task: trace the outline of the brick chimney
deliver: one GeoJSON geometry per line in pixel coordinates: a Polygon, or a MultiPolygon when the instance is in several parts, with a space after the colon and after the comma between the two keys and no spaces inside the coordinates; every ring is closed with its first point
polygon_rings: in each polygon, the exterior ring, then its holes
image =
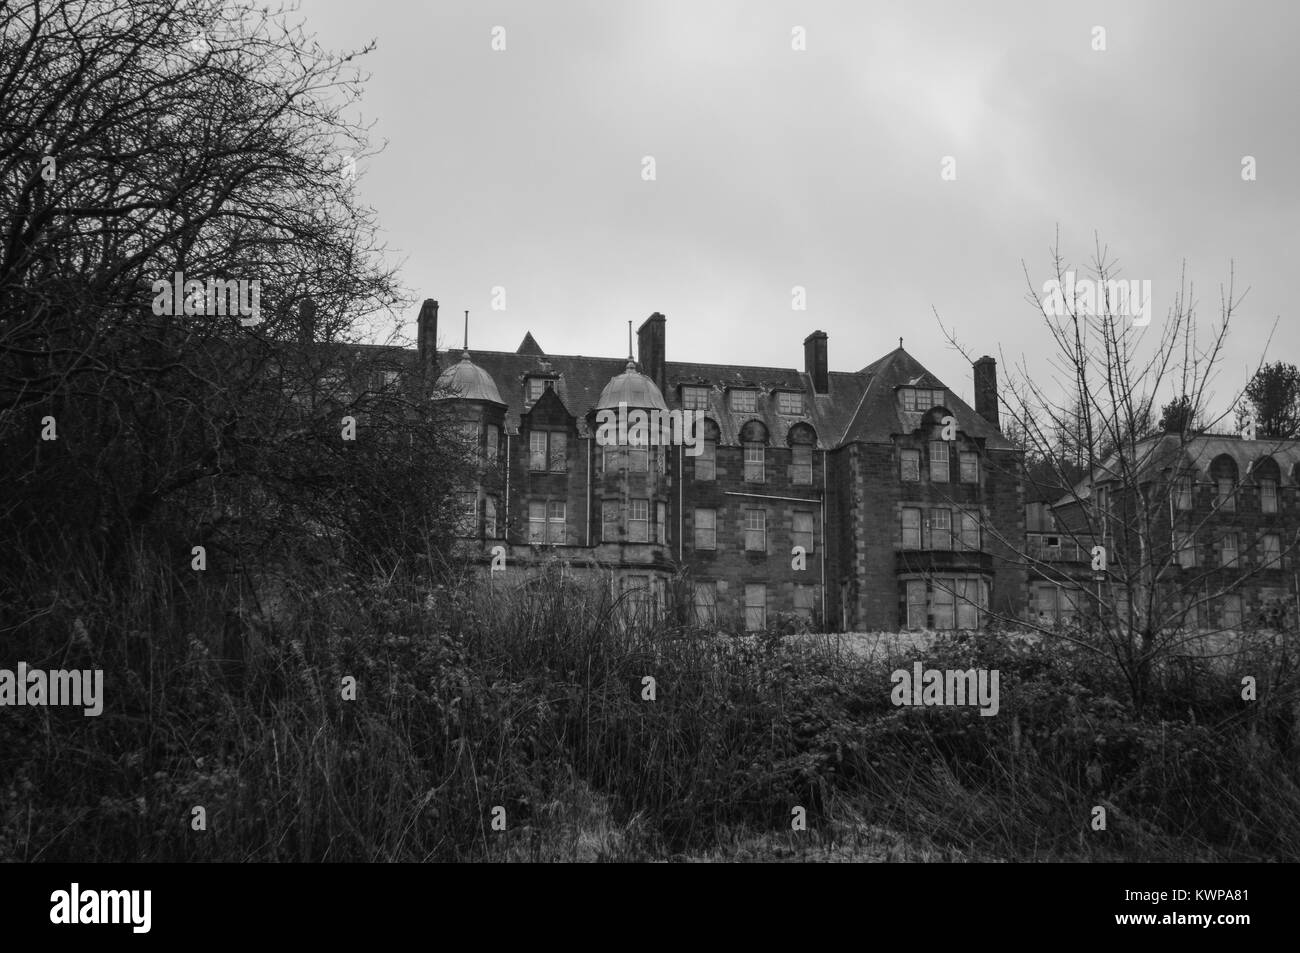
{"type": "Polygon", "coordinates": [[[316,318],[316,304],[312,298],[308,297],[299,302],[299,343],[303,346],[309,346],[313,341],[315,336],[316,318]]]}
{"type": "Polygon", "coordinates": [[[995,358],[985,355],[973,363],[975,399],[976,412],[996,428],[1000,429],[998,402],[998,391],[995,358]]]}
{"type": "Polygon", "coordinates": [[[805,371],[812,380],[815,392],[819,394],[828,393],[829,389],[827,347],[827,334],[820,330],[815,330],[804,340],[805,364],[805,371]]]}
{"type": "Polygon", "coordinates": [[[438,302],[433,299],[425,299],[420,310],[417,323],[417,339],[418,355],[421,368],[431,376],[437,373],[437,328],[438,302]]]}
{"type": "Polygon", "coordinates": [[[666,372],[665,335],[666,319],[663,314],[655,312],[638,328],[638,360],[641,372],[651,379],[663,394],[666,390],[666,372]]]}

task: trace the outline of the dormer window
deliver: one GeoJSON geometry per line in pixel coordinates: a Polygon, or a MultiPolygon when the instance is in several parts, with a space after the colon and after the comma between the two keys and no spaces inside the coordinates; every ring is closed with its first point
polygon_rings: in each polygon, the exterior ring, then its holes
{"type": "Polygon", "coordinates": [[[945,391],[938,389],[927,389],[907,387],[900,389],[902,410],[912,412],[922,412],[945,403],[945,391]]]}
{"type": "Polygon", "coordinates": [[[708,398],[709,388],[701,386],[682,386],[682,401],[683,409],[690,410],[708,410],[708,398]]]}
{"type": "Polygon", "coordinates": [[[733,389],[730,393],[730,405],[733,412],[756,412],[758,392],[752,389],[733,389]]]}
{"type": "Polygon", "coordinates": [[[802,415],[804,411],[803,394],[798,392],[783,392],[778,392],[778,412],[783,415],[802,415]]]}
{"type": "Polygon", "coordinates": [[[555,388],[555,377],[528,377],[528,403],[537,403],[547,391],[555,388]]]}

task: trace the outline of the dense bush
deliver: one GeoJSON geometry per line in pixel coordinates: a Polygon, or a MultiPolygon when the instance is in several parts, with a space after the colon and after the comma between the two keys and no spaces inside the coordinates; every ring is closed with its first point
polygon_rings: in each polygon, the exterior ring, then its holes
{"type": "Polygon", "coordinates": [[[369,580],[315,570],[283,583],[279,615],[209,611],[222,603],[176,601],[163,573],[110,600],[90,587],[64,586],[47,616],[24,627],[28,652],[68,667],[102,665],[112,703],[99,719],[51,709],[10,709],[0,725],[0,857],[30,860],[110,859],[359,860],[635,858],[731,851],[737,831],[781,839],[768,853],[848,838],[848,830],[884,829],[946,857],[1295,859],[1300,853],[1295,752],[1241,710],[1232,681],[1221,677],[1219,707],[1179,720],[1137,721],[1119,701],[1117,675],[1058,645],[989,635],[945,640],[920,657],[928,668],[998,668],[1001,679],[999,715],[985,718],[974,708],[893,708],[888,674],[914,658],[867,658],[820,636],[721,637],[683,627],[628,624],[606,585],[584,585],[559,569],[526,591],[479,579],[449,579],[434,590],[399,577],[369,580]],[[792,807],[807,809],[809,833],[790,832],[792,807]],[[1107,831],[1088,827],[1095,805],[1107,807],[1107,831]],[[191,829],[193,807],[207,810],[207,831],[191,829]],[[507,830],[492,830],[492,808],[505,808],[507,830]],[[358,680],[355,702],[342,696],[347,675],[358,680]],[[655,678],[655,700],[643,698],[643,677],[655,678]]]}

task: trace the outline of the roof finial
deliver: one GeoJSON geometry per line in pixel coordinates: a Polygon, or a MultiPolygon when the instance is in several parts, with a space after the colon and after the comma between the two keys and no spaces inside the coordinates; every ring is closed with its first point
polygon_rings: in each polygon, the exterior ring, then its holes
{"type": "Polygon", "coordinates": [[[903,338],[904,337],[900,336],[899,341],[899,348],[902,349],[903,347],[903,338]]]}
{"type": "Polygon", "coordinates": [[[464,344],[462,354],[462,361],[470,361],[470,356],[468,348],[468,310],[465,310],[464,329],[464,344]]]}

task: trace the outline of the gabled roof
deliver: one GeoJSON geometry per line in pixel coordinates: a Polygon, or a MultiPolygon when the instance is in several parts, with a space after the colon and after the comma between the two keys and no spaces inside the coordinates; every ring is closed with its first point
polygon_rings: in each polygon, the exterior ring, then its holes
{"type": "Polygon", "coordinates": [[[983,439],[988,449],[1011,449],[1012,445],[999,430],[977,413],[900,346],[858,373],[866,377],[865,391],[842,442],[890,443],[893,435],[910,433],[919,427],[924,413],[903,411],[896,389],[905,386],[947,390],[945,406],[956,420],[958,430],[969,437],[983,439]]]}
{"type": "MultiPolygon", "coordinates": [[[[790,429],[801,423],[813,427],[819,448],[830,449],[854,440],[888,443],[892,434],[910,433],[920,424],[921,415],[901,412],[893,387],[900,383],[939,389],[945,386],[901,348],[857,372],[829,372],[827,394],[815,394],[810,376],[794,368],[678,362],[666,362],[664,401],[670,409],[682,407],[680,386],[708,383],[707,417],[717,423],[723,445],[736,445],[745,423],[757,419],[767,428],[770,446],[786,446],[790,429]],[[732,411],[728,391],[737,388],[755,388],[759,393],[755,412],[732,411]],[[803,415],[780,414],[777,392],[792,391],[803,394],[803,415]]],[[[527,376],[541,374],[555,378],[555,393],[579,422],[579,433],[586,432],[588,412],[595,409],[606,386],[626,370],[627,358],[605,358],[576,355],[542,355],[538,353],[471,351],[472,361],[492,376],[507,407],[506,429],[517,430],[524,409],[524,381],[527,376]]],[[[983,438],[988,448],[1011,448],[1011,444],[989,423],[949,392],[948,409],[957,419],[959,430],[970,437],[983,438]]],[[[458,360],[460,352],[448,351],[439,356],[442,363],[458,360]]]]}
{"type": "Polygon", "coordinates": [[[521,342],[515,353],[519,354],[537,356],[544,356],[544,353],[535,339],[529,330],[521,342]]]}

